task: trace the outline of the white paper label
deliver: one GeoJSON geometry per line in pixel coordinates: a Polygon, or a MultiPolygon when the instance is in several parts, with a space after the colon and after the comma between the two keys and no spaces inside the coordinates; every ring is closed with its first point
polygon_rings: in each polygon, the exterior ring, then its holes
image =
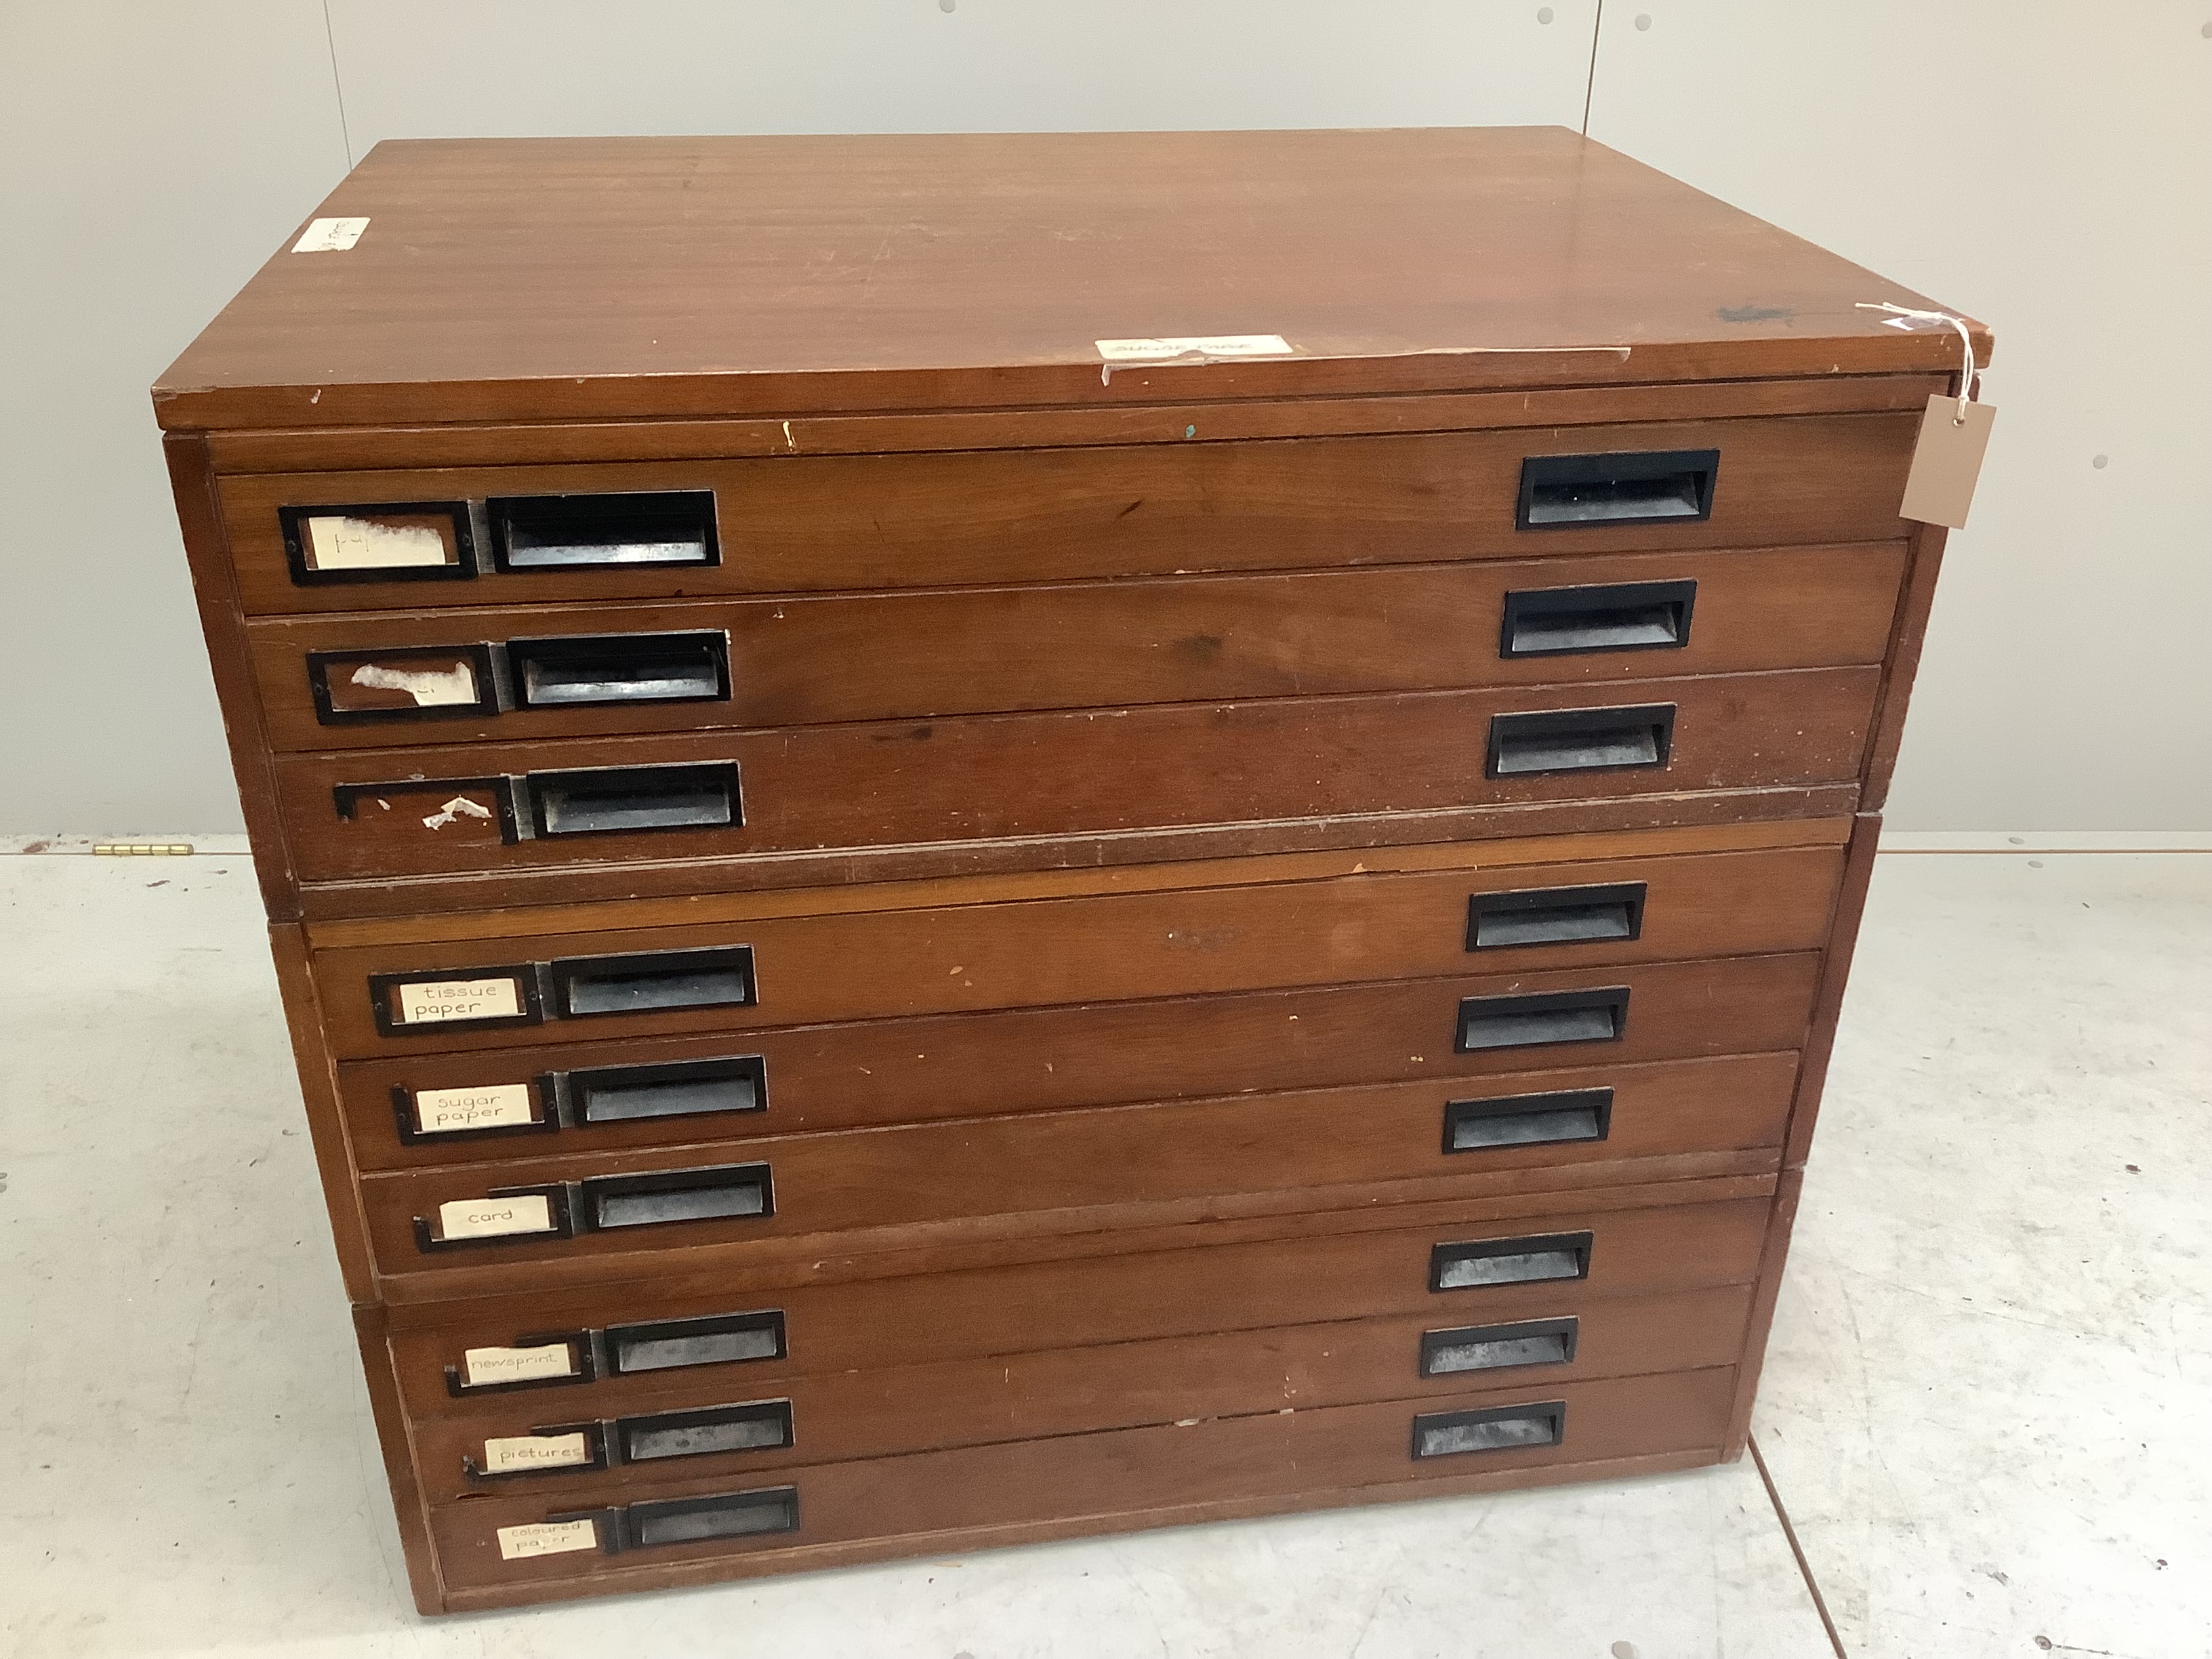
{"type": "Polygon", "coordinates": [[[485,1347],[465,1350],[463,1356],[463,1371],[467,1386],[479,1387],[537,1379],[570,1376],[576,1374],[571,1350],[565,1342],[530,1348],[485,1347]]]}
{"type": "Polygon", "coordinates": [[[1094,343],[1102,358],[1109,363],[1137,361],[1164,362],[1188,356],[1212,358],[1240,358],[1294,356],[1293,348],[1279,335],[1243,335],[1221,337],[1179,337],[1156,338],[1098,340],[1094,343]]]}
{"type": "Polygon", "coordinates": [[[585,1464],[591,1460],[585,1434],[576,1432],[553,1436],[526,1436],[486,1438],[482,1468],[489,1474],[585,1464]]]}
{"type": "Polygon", "coordinates": [[[438,1208],[440,1236],[447,1239],[491,1237],[552,1231],[549,1199],[544,1194],[520,1194],[499,1199],[480,1198],[454,1200],[441,1204],[438,1208]]]}
{"type": "Polygon", "coordinates": [[[315,516],[305,520],[313,570],[413,568],[445,565],[449,562],[444,538],[434,526],[382,524],[368,520],[341,516],[315,516]]]}
{"type": "Polygon", "coordinates": [[[432,1134],[531,1124],[538,1121],[533,1115],[532,1092],[528,1084],[504,1084],[471,1088],[455,1088],[416,1091],[414,1098],[417,1133],[432,1134]]]}
{"type": "Polygon", "coordinates": [[[399,1024],[414,1024],[519,1017],[522,1012],[519,981],[511,975],[489,979],[404,982],[398,987],[399,1024]]]}
{"type": "Polygon", "coordinates": [[[313,221],[291,250],[295,253],[348,251],[356,244],[370,222],[369,217],[319,218],[313,221]]]}
{"type": "Polygon", "coordinates": [[[368,663],[357,667],[350,677],[351,684],[369,689],[397,690],[410,696],[417,707],[428,707],[474,704],[479,700],[473,665],[465,659],[455,662],[449,670],[410,670],[368,663]]]}
{"type": "Polygon", "coordinates": [[[571,1522],[532,1523],[496,1529],[496,1536],[502,1559],[512,1560],[595,1548],[598,1545],[595,1521],[589,1517],[571,1522]]]}

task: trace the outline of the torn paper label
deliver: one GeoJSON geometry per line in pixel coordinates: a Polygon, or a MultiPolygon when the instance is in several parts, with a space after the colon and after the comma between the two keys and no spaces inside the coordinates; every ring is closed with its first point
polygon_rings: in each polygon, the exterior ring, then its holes
{"type": "Polygon", "coordinates": [[[479,698],[473,665],[465,659],[454,662],[449,670],[410,670],[368,663],[356,668],[350,677],[351,684],[368,689],[399,691],[410,696],[418,708],[475,704],[479,698]]]}
{"type": "Polygon", "coordinates": [[[514,1473],[538,1469],[587,1464],[592,1459],[584,1432],[565,1434],[487,1437],[482,1467],[485,1474],[514,1473]]]}
{"type": "Polygon", "coordinates": [[[458,796],[445,802],[438,812],[424,817],[422,821],[426,828],[435,830],[465,816],[480,819],[489,819],[494,816],[491,809],[465,797],[458,796]]]}
{"type": "Polygon", "coordinates": [[[549,1198],[542,1194],[527,1194],[500,1198],[477,1198],[447,1201],[438,1206],[440,1237],[446,1239],[495,1237],[554,1231],[549,1198]]]}
{"type": "Polygon", "coordinates": [[[1093,342],[1103,360],[1109,363],[1139,362],[1168,362],[1188,356],[1209,359],[1236,359],[1292,356],[1295,349],[1279,335],[1244,335],[1219,337],[1174,337],[1152,338],[1099,340],[1093,342]]]}
{"type": "Polygon", "coordinates": [[[402,568],[446,565],[448,562],[445,539],[434,526],[384,524],[364,519],[340,516],[317,516],[306,520],[311,566],[314,570],[402,568]]]}
{"type": "Polygon", "coordinates": [[[479,981],[439,981],[405,982],[398,987],[397,1022],[406,1024],[514,1018],[522,1015],[520,982],[510,975],[479,981]]]}
{"type": "Polygon", "coordinates": [[[571,1522],[532,1523],[497,1528],[495,1534],[502,1559],[513,1560],[595,1548],[599,1546],[595,1520],[587,1517],[571,1522]]]}
{"type": "Polygon", "coordinates": [[[526,1126],[535,1123],[531,1088],[527,1084],[502,1084],[474,1088],[417,1090],[413,1096],[417,1133],[429,1134],[448,1133],[496,1127],[526,1126]]]}
{"type": "Polygon", "coordinates": [[[357,243],[370,222],[368,216],[314,219],[290,251],[295,253],[349,251],[357,243]]]}
{"type": "Polygon", "coordinates": [[[491,1346],[465,1350],[462,1367],[466,1385],[473,1388],[527,1381],[577,1376],[573,1353],[566,1342],[525,1348],[491,1346]]]}

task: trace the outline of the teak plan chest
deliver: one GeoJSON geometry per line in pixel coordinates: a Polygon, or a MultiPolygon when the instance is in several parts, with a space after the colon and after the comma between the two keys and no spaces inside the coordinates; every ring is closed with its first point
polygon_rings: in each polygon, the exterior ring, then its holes
{"type": "Polygon", "coordinates": [[[1561,129],[382,143],[155,388],[337,1243],[420,1607],[456,1610],[1282,1510],[1688,1468],[1740,1455],[1943,534],[1897,516],[1923,408],[1961,372],[1957,331],[1890,328],[1857,302],[1929,303],[1561,129]]]}

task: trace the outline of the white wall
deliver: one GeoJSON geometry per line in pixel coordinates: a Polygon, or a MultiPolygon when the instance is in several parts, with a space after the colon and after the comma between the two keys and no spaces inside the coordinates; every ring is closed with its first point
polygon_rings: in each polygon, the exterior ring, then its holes
{"type": "Polygon", "coordinates": [[[1525,3],[1522,1],[954,0],[0,0],[0,831],[226,830],[238,823],[144,386],[358,156],[383,137],[549,133],[1057,129],[1580,123],[1589,98],[1592,135],[1997,325],[2002,356],[1987,386],[2002,412],[1973,528],[1955,538],[1892,811],[1901,828],[2175,829],[2212,827],[2212,690],[2196,620],[2212,613],[2212,41],[2176,0],[2103,7],[2045,0],[1606,0],[1525,3]]]}

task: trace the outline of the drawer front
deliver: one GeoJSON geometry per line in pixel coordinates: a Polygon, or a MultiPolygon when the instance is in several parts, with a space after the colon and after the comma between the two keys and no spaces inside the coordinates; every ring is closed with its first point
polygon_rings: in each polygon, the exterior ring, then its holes
{"type": "Polygon", "coordinates": [[[733,1477],[742,1482],[760,1471],[918,1451],[1257,1413],[1465,1393],[1470,1388],[1546,1389],[1603,1378],[1734,1364],[1741,1353],[1751,1287],[1738,1285],[1643,1297],[1593,1300],[1562,1317],[1471,1323],[1406,1316],[1093,1346],[972,1360],[789,1376],[757,1397],[742,1380],[684,1376],[617,1417],[566,1417],[560,1395],[519,1395],[475,1402],[412,1424],[415,1454],[427,1497],[433,1504],[489,1492],[579,1495],[588,1504],[635,1480],[733,1477]]]}
{"type": "Polygon", "coordinates": [[[1666,1454],[1720,1453],[1736,1373],[1724,1367],[1638,1377],[1253,1415],[802,1468],[756,1486],[724,1481],[672,1480],[628,1488],[619,1506],[585,1514],[556,1498],[521,1494],[475,1498],[433,1510],[432,1529],[442,1574],[453,1588],[545,1583],[604,1571],[617,1589],[624,1570],[804,1551],[809,1546],[1163,1510],[1223,1500],[1339,1492],[1666,1454]]]}
{"type": "Polygon", "coordinates": [[[761,917],[741,922],[318,951],[316,986],[333,1052],[347,1056],[541,1043],[550,1036],[613,1038],[1419,977],[1462,972],[1653,962],[1820,948],[1843,866],[1841,848],[1813,847],[1479,870],[1362,874],[1331,879],[866,912],[761,917]]]}
{"type": "Polygon", "coordinates": [[[229,477],[218,486],[243,609],[250,615],[1056,581],[1125,576],[1897,539],[1909,528],[1896,516],[1919,418],[1917,411],[1616,426],[1061,449],[229,477]],[[1669,500],[1664,489],[1584,491],[1592,517],[1522,525],[1524,479],[1530,457],[1692,458],[1709,451],[1704,500],[1669,500]]]}
{"type": "Polygon", "coordinates": [[[1633,1163],[1779,1146],[1796,1070],[1794,1054],[1772,1054],[1640,1066],[1515,1074],[1467,1086],[1433,1082],[958,1121],[896,1128],[699,1143],[669,1151],[517,1157],[513,1141],[501,1162],[364,1177],[362,1194],[379,1271],[388,1276],[437,1270],[463,1275],[489,1261],[610,1261],[693,1244],[845,1235],[821,1247],[854,1251],[1001,1231],[1062,1231],[1193,1221],[1209,1214],[1322,1210],[1466,1192],[1588,1186],[1593,1180],[1666,1178],[1682,1166],[1633,1163]]]}
{"type": "Polygon", "coordinates": [[[1465,1079],[1795,1050],[1808,1024],[1820,955],[1804,952],[1683,963],[1419,981],[712,1034],[640,1042],[538,1046],[341,1064],[337,1081],[358,1164],[389,1169],[447,1146],[439,1163],[668,1144],[672,1136],[737,1133],[787,1133],[1195,1097],[1465,1079]],[[1501,997],[1602,993],[1626,992],[1614,1032],[1529,1030],[1528,1042],[1459,1048],[1462,1004],[1495,1010],[1501,997]],[[460,1139],[435,1133],[400,1140],[401,1114],[408,1121],[460,1124],[460,1139]],[[589,1104],[592,1091],[613,1097],[605,1108],[589,1104]]]}
{"type": "Polygon", "coordinates": [[[772,1395],[781,1377],[1328,1321],[1410,1315],[1449,1326],[1559,1317],[1589,1299],[1747,1284],[1756,1274],[1769,1200],[1753,1198],[1650,1209],[1551,1212],[1459,1220],[1443,1206],[1422,1224],[1368,1232],[1305,1231],[1289,1237],[828,1285],[805,1282],[738,1292],[705,1261],[676,1260],[647,1280],[394,1310],[410,1322],[389,1337],[395,1370],[410,1413],[422,1417],[496,1395],[561,1400],[542,1410],[591,1418],[626,1413],[687,1369],[744,1399],[772,1395]]]}
{"type": "Polygon", "coordinates": [[[1014,838],[1852,781],[1858,775],[1881,671],[1864,667],[1521,690],[1145,707],[1112,712],[975,716],[896,726],[845,725],[692,735],[473,744],[279,757],[277,797],[301,879],[311,882],[1014,838]]]}
{"type": "Polygon", "coordinates": [[[990,589],[610,606],[391,613],[257,622],[250,628],[256,678],[273,747],[289,751],[944,717],[1013,711],[1615,680],[1877,664],[1885,657],[1905,559],[1902,543],[1648,555],[990,589]]]}

